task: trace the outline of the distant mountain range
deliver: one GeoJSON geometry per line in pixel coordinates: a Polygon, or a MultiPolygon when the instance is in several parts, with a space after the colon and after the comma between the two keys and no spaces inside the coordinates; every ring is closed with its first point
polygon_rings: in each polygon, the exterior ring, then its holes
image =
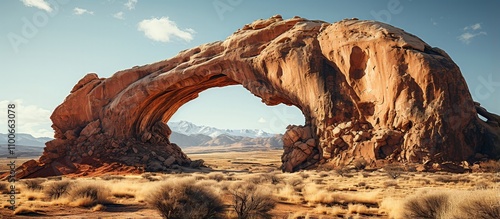
{"type": "Polygon", "coordinates": [[[276,135],[274,134],[268,133],[262,130],[256,129],[220,129],[212,127],[206,126],[199,126],[187,121],[182,121],[178,122],[169,122],[168,124],[172,131],[175,132],[186,135],[195,135],[200,134],[214,138],[220,135],[237,136],[254,138],[261,137],[272,137],[276,135]]]}
{"type": "Polygon", "coordinates": [[[238,146],[242,147],[253,146],[258,146],[258,148],[281,148],[282,146],[281,135],[268,133],[262,130],[254,129],[222,129],[206,126],[199,126],[187,121],[182,121],[178,122],[172,122],[168,124],[172,131],[170,138],[170,141],[184,148],[196,146],[204,146],[208,147],[217,146],[238,146]]]}
{"type": "MultiPolygon", "coordinates": [[[[170,137],[170,141],[177,144],[182,148],[201,148],[205,151],[209,151],[218,147],[237,148],[237,150],[243,150],[250,149],[254,150],[271,149],[275,149],[282,148],[282,144],[281,135],[268,133],[264,131],[255,129],[222,129],[206,126],[199,126],[186,121],[167,123],[173,132],[170,137]]],[[[29,134],[16,133],[16,155],[20,156],[41,156],[46,142],[52,140],[52,138],[44,137],[36,138],[29,134]]],[[[8,135],[0,133],[0,157],[6,157],[8,152],[7,147],[8,135]]]]}
{"type": "MultiPolygon", "coordinates": [[[[52,140],[52,138],[45,137],[41,137],[37,138],[29,134],[16,133],[16,144],[18,145],[33,146],[40,147],[44,147],[46,142],[52,140]]],[[[8,140],[8,134],[4,134],[0,133],[0,145],[6,145],[8,140]]]]}
{"type": "MultiPolygon", "coordinates": [[[[15,141],[16,149],[16,156],[20,157],[39,156],[42,154],[46,142],[52,140],[52,138],[45,137],[41,137],[37,138],[29,134],[16,133],[16,143],[15,141]]],[[[8,157],[8,135],[0,133],[0,157],[8,157]]]]}

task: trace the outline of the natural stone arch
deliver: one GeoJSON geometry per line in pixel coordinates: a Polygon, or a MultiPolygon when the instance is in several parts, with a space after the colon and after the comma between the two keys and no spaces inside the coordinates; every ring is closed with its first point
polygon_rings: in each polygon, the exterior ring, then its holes
{"type": "Polygon", "coordinates": [[[48,143],[40,160],[23,165],[20,176],[36,176],[38,172],[52,168],[56,172],[64,174],[73,171],[69,166],[84,162],[99,164],[112,161],[134,166],[144,165],[151,170],[163,170],[175,165],[191,165],[191,161],[177,146],[168,141],[170,131],[166,123],[178,108],[207,88],[240,84],[268,105],[284,104],[297,106],[305,116],[305,126],[289,128],[284,137],[283,171],[294,171],[327,162],[337,165],[347,165],[357,158],[364,158],[374,167],[388,161],[430,163],[471,161],[478,152],[495,159],[500,153],[498,120],[487,124],[480,120],[466,84],[458,68],[444,51],[431,47],[415,36],[388,25],[371,21],[345,20],[332,24],[298,18],[283,20],[279,15],[266,20],[259,20],[243,27],[224,41],[207,44],[182,52],[170,59],[118,72],[109,78],[100,78],[95,74],[89,74],[79,81],[65,100],[51,116],[56,139],[48,143]]]}

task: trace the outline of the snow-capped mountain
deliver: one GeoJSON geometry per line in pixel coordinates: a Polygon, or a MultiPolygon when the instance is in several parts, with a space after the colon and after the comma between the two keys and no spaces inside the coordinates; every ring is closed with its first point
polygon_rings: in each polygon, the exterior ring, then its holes
{"type": "MultiPolygon", "coordinates": [[[[29,134],[16,133],[15,152],[15,156],[20,157],[36,157],[40,156],[43,152],[46,142],[47,142],[53,139],[46,137],[42,137],[36,138],[29,134]]],[[[8,134],[4,134],[0,133],[0,157],[5,157],[9,156],[9,150],[7,150],[8,144],[8,134]]]]}
{"type": "MultiPolygon", "coordinates": [[[[39,147],[45,147],[45,143],[53,139],[51,138],[46,137],[42,137],[36,138],[29,134],[16,133],[16,145],[32,146],[39,147]]],[[[8,134],[4,134],[0,133],[0,144],[7,144],[8,138],[8,134]]]]}
{"type": "Polygon", "coordinates": [[[200,134],[209,136],[214,138],[220,135],[239,136],[243,137],[256,138],[261,137],[266,138],[275,136],[275,134],[268,133],[262,130],[254,129],[238,129],[234,130],[230,129],[220,129],[212,127],[206,126],[199,126],[187,121],[181,121],[179,122],[169,122],[168,124],[172,131],[175,132],[186,135],[193,135],[200,134]]]}

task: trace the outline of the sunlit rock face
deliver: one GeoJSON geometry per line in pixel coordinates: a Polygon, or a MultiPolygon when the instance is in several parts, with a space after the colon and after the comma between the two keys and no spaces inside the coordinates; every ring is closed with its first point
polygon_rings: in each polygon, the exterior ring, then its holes
{"type": "Polygon", "coordinates": [[[473,161],[479,154],[484,157],[498,158],[500,153],[500,137],[499,118],[474,104],[465,81],[458,67],[444,51],[430,46],[417,37],[392,26],[375,21],[343,20],[332,24],[297,17],[285,20],[278,15],[266,20],[258,20],[238,30],[224,41],[206,44],[181,52],[173,58],[121,71],[108,78],[99,78],[97,74],[88,74],[76,84],[69,95],[51,116],[56,139],[47,144],[43,155],[38,162],[31,162],[22,168],[21,177],[31,177],[52,168],[53,175],[79,171],[76,164],[87,163],[98,165],[114,162],[130,166],[139,166],[152,171],[166,170],[176,165],[185,166],[193,163],[178,146],[169,141],[170,130],[166,123],[182,105],[196,98],[199,93],[209,88],[240,84],[268,105],[286,104],[298,107],[305,115],[305,124],[301,126],[289,126],[283,137],[284,149],[282,170],[289,171],[310,168],[326,163],[337,165],[347,165],[357,158],[364,158],[372,167],[387,162],[441,163],[448,162],[473,161]],[[489,116],[489,122],[484,122],[478,118],[476,107],[489,116]]]}

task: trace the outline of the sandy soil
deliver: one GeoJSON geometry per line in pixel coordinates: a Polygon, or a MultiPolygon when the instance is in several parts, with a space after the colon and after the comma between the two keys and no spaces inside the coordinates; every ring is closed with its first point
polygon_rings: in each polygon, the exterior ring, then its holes
{"type": "MultiPolygon", "coordinates": [[[[192,177],[198,183],[204,184],[218,192],[223,200],[229,215],[232,211],[230,207],[232,198],[226,191],[233,183],[248,182],[264,186],[277,202],[277,206],[271,212],[275,218],[389,218],[402,208],[398,205],[406,198],[424,191],[442,191],[479,193],[485,191],[500,194],[500,173],[474,173],[462,174],[440,173],[423,173],[395,168],[383,170],[328,169],[305,171],[297,173],[283,173],[279,171],[281,151],[274,150],[270,151],[209,153],[188,154],[193,159],[203,159],[208,167],[197,170],[188,170],[184,173],[105,174],[100,176],[79,177],[75,176],[55,177],[39,179],[43,190],[29,190],[25,179],[15,183],[18,189],[17,200],[19,212],[15,216],[9,208],[8,197],[5,190],[0,197],[0,218],[146,218],[160,218],[158,212],[148,205],[146,201],[151,192],[164,181],[174,182],[179,179],[192,177]],[[52,183],[66,180],[76,184],[95,183],[109,191],[107,202],[99,206],[81,207],[75,200],[58,201],[50,200],[44,192],[52,183]]],[[[1,171],[5,171],[6,161],[0,159],[1,171]]],[[[24,160],[18,159],[19,164],[24,160]]]]}

